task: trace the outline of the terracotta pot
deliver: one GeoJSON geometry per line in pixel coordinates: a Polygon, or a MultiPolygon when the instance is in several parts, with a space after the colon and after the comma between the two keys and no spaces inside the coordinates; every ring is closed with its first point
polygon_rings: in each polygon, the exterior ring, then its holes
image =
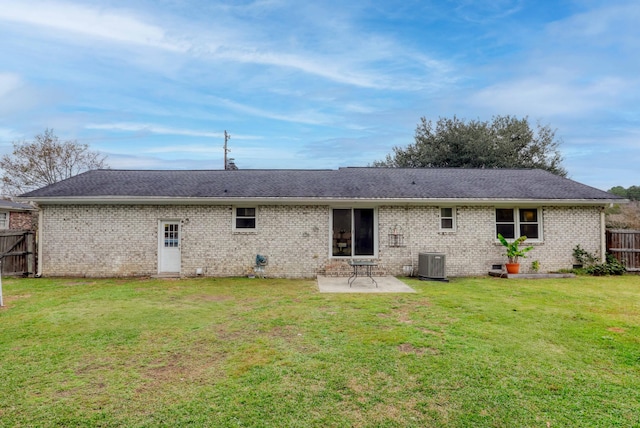
{"type": "Polygon", "coordinates": [[[505,266],[508,274],[518,274],[519,272],[520,264],[518,263],[506,263],[505,266]]]}

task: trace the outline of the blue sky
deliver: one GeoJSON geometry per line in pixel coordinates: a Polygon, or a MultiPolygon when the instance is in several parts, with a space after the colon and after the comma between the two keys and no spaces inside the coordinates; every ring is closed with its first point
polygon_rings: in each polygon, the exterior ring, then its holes
{"type": "Polygon", "coordinates": [[[513,115],[556,128],[569,178],[606,190],[614,185],[640,186],[640,2],[607,0],[560,1],[472,0],[299,1],[285,0],[227,1],[183,0],[65,1],[0,0],[0,154],[9,153],[12,141],[28,139],[50,127],[62,139],[74,139],[106,154],[111,168],[160,169],[221,169],[223,165],[223,131],[229,131],[231,154],[239,168],[337,168],[343,166],[365,166],[391,152],[392,147],[410,144],[421,116],[435,121],[440,117],[488,120],[495,115],[513,115]]]}

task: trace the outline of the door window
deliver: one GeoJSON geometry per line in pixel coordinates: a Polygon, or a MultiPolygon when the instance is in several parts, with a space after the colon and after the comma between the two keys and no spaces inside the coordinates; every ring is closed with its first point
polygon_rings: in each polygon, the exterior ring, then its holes
{"type": "Polygon", "coordinates": [[[179,246],[179,224],[175,223],[166,223],[164,226],[164,244],[165,248],[173,248],[179,246]]]}

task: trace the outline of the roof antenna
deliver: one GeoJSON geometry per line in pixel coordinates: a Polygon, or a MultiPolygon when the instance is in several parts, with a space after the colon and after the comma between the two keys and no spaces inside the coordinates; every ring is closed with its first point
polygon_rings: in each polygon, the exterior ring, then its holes
{"type": "Polygon", "coordinates": [[[228,164],[227,155],[230,150],[227,146],[228,140],[232,137],[226,132],[228,131],[224,130],[224,170],[228,170],[228,164]]]}

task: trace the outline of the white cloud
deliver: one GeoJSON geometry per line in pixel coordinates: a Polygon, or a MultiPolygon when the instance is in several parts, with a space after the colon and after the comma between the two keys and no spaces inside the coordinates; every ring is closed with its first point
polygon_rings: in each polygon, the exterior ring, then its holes
{"type": "MultiPolygon", "coordinates": [[[[17,2],[0,0],[0,20],[51,29],[61,36],[84,36],[71,39],[74,44],[86,43],[85,37],[133,46],[150,47],[211,61],[229,61],[239,63],[271,66],[283,69],[290,69],[338,83],[362,88],[412,90],[436,86],[440,80],[450,81],[450,67],[445,63],[405,47],[391,37],[369,33],[364,36],[348,25],[336,26],[335,21],[325,22],[312,16],[306,18],[308,23],[318,27],[315,31],[333,35],[322,39],[318,46],[310,46],[299,41],[296,32],[305,23],[297,23],[282,32],[282,25],[291,15],[284,17],[283,22],[255,25],[252,17],[245,21],[235,19],[235,8],[218,7],[213,10],[220,15],[214,28],[208,23],[188,22],[182,15],[170,16],[166,19],[154,12],[91,6],[70,2],[21,1],[17,2]],[[384,70],[394,70],[393,78],[384,70]],[[153,24],[152,20],[160,21],[162,25],[153,24]],[[397,73],[405,74],[402,78],[397,78],[397,73]],[[415,75],[416,67],[420,72],[415,75]]],[[[271,13],[287,13],[287,5],[269,1],[253,4],[251,8],[269,8],[271,13]]],[[[145,56],[128,59],[144,63],[145,56]]]]}
{"type": "Polygon", "coordinates": [[[640,42],[638,38],[638,22],[640,18],[640,4],[634,0],[629,2],[606,2],[603,6],[591,9],[585,12],[574,15],[566,19],[549,24],[549,32],[559,43],[580,43],[588,40],[596,45],[605,44],[630,44],[637,47],[640,42]]]}
{"type": "Polygon", "coordinates": [[[493,65],[493,70],[499,70],[496,74],[501,80],[479,89],[470,98],[472,105],[481,108],[490,108],[495,112],[528,115],[537,117],[562,116],[583,117],[587,115],[627,111],[630,105],[637,105],[637,94],[640,89],[640,80],[636,72],[640,62],[636,53],[640,45],[640,31],[637,23],[640,18],[640,5],[635,3],[623,4],[614,2],[551,22],[520,55],[506,57],[509,63],[503,62],[493,65]]]}
{"type": "MultiPolygon", "coordinates": [[[[186,154],[200,154],[223,153],[223,143],[217,144],[219,140],[208,145],[202,144],[182,144],[148,148],[140,151],[146,153],[162,154],[163,153],[175,153],[183,156],[186,154]]],[[[269,157],[274,152],[273,148],[251,145],[253,146],[241,146],[233,143],[235,136],[232,136],[229,147],[229,151],[238,155],[246,155],[259,156],[260,158],[269,157]]],[[[242,140],[242,137],[237,138],[242,140]]]]}
{"type": "MultiPolygon", "coordinates": [[[[35,106],[45,104],[56,98],[54,92],[47,88],[44,89],[31,87],[26,79],[20,75],[14,73],[0,72],[0,125],[6,123],[13,127],[19,122],[24,122],[31,109],[35,106]]],[[[29,117],[28,121],[32,126],[34,122],[32,117],[29,117]]]]}
{"type": "Polygon", "coordinates": [[[521,10],[523,6],[523,0],[491,0],[487,1],[469,0],[455,0],[453,3],[457,5],[455,9],[456,16],[466,21],[477,24],[490,24],[509,16],[515,14],[521,10]]]}
{"type": "Polygon", "coordinates": [[[235,48],[214,53],[216,57],[234,61],[283,67],[295,69],[310,74],[322,77],[335,82],[366,88],[389,88],[391,84],[378,76],[373,74],[361,71],[343,61],[336,61],[336,58],[316,56],[303,56],[294,54],[278,52],[262,52],[235,48]]]}
{"type": "Polygon", "coordinates": [[[9,145],[9,142],[14,141],[23,136],[14,130],[13,129],[0,127],[0,142],[6,142],[6,145],[9,145]]]}
{"type": "Polygon", "coordinates": [[[336,120],[334,117],[313,111],[300,112],[294,113],[277,113],[273,111],[258,108],[240,103],[230,100],[221,98],[213,97],[218,103],[239,112],[249,114],[253,116],[276,120],[280,121],[296,123],[312,125],[321,125],[330,123],[336,120]]]}
{"type": "Polygon", "coordinates": [[[100,124],[92,123],[85,125],[86,130],[87,129],[121,131],[149,133],[171,135],[177,135],[193,137],[200,137],[223,138],[224,136],[222,132],[197,131],[185,129],[172,128],[159,125],[139,123],[128,123],[120,122],[118,123],[104,123],[100,124]]]}
{"type": "Polygon", "coordinates": [[[182,154],[186,153],[209,154],[215,152],[219,152],[222,150],[216,144],[215,148],[213,145],[187,145],[179,144],[181,145],[162,146],[154,147],[147,149],[141,150],[141,152],[146,153],[154,153],[158,154],[163,153],[178,153],[182,154]]]}
{"type": "Polygon", "coordinates": [[[552,76],[544,77],[526,77],[508,82],[495,84],[479,91],[470,98],[470,102],[480,107],[489,107],[495,111],[514,113],[539,117],[547,117],[551,115],[576,115],[588,113],[604,109],[617,101],[619,94],[628,89],[627,82],[615,77],[611,77],[589,83],[572,81],[552,76]]]}
{"type": "Polygon", "coordinates": [[[67,2],[58,2],[0,1],[0,20],[15,22],[49,28],[63,32],[67,32],[119,42],[152,47],[175,51],[185,51],[189,46],[170,39],[162,28],[144,22],[124,10],[108,10],[104,8],[95,8],[67,2]]]}
{"type": "Polygon", "coordinates": [[[6,96],[10,93],[19,88],[23,85],[22,78],[21,80],[20,76],[14,73],[0,73],[0,99],[6,96]]]}
{"type": "MultiPolygon", "coordinates": [[[[224,132],[216,132],[197,130],[184,129],[168,127],[160,125],[145,123],[121,122],[115,123],[90,123],[85,126],[86,129],[118,131],[125,131],[139,133],[148,133],[164,135],[174,135],[190,137],[220,138],[224,138],[224,132]]],[[[261,137],[250,135],[233,135],[234,139],[252,140],[261,139],[261,137]]],[[[169,151],[162,149],[156,149],[162,151],[169,151]]]]}
{"type": "MultiPolygon", "coordinates": [[[[172,151],[127,150],[118,150],[118,153],[108,153],[108,163],[113,168],[156,169],[223,169],[223,147],[186,146],[175,145],[172,151]]],[[[271,168],[312,168],[317,161],[316,159],[301,158],[296,155],[295,151],[290,148],[273,146],[269,147],[261,146],[239,147],[235,146],[229,156],[234,159],[240,169],[265,168],[266,163],[271,168]]]]}
{"type": "Polygon", "coordinates": [[[118,169],[167,169],[167,161],[163,159],[141,156],[124,154],[121,152],[117,153],[108,153],[108,162],[111,168],[118,169]]]}

